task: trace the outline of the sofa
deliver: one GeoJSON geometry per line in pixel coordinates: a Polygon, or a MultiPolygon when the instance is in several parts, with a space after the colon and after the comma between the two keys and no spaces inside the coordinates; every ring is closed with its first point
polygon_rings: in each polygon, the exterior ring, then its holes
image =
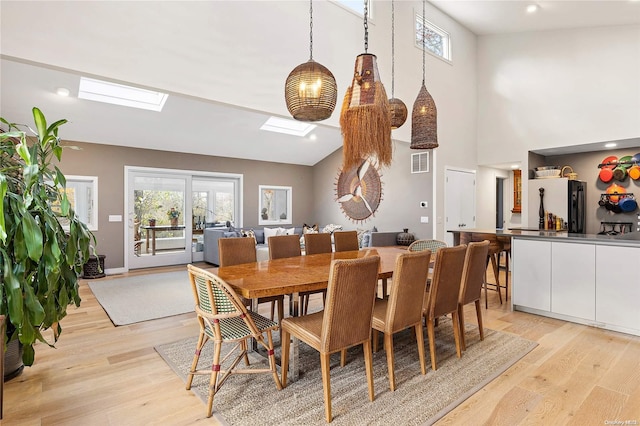
{"type": "MultiPolygon", "coordinates": [[[[219,265],[219,257],[218,240],[221,238],[228,238],[241,237],[250,230],[253,231],[256,241],[257,261],[268,260],[268,246],[266,241],[264,228],[277,229],[277,227],[257,227],[237,229],[238,228],[206,228],[204,231],[204,261],[215,265],[219,265]]],[[[378,232],[375,227],[371,230],[359,230],[360,236],[361,247],[391,246],[396,245],[396,236],[402,231],[388,232],[378,232]]],[[[290,232],[294,233],[302,238],[303,232],[303,226],[285,226],[284,228],[290,232]]],[[[322,231],[324,227],[318,229],[322,231]]]]}

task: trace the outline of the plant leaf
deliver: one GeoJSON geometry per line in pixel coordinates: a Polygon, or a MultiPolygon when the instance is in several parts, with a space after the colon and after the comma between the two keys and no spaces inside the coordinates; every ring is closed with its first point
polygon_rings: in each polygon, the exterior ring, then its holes
{"type": "Polygon", "coordinates": [[[0,239],[3,243],[6,243],[7,235],[5,227],[4,208],[4,201],[8,188],[8,184],[6,178],[4,174],[0,174],[0,239]]]}
{"type": "Polygon", "coordinates": [[[29,257],[37,263],[42,258],[43,243],[43,237],[42,232],[36,220],[32,215],[27,213],[22,217],[22,229],[29,257]]]}
{"type": "Polygon", "coordinates": [[[38,137],[41,142],[45,140],[47,133],[47,129],[46,120],[41,110],[36,107],[33,107],[32,111],[37,130],[38,137]]]}

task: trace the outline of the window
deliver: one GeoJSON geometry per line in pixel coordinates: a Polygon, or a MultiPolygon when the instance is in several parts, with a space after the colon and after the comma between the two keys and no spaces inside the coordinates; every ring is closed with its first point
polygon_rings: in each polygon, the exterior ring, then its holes
{"type": "MultiPolygon", "coordinates": [[[[335,3],[350,11],[355,13],[360,16],[364,16],[364,1],[360,0],[331,0],[335,3]]],[[[368,13],[369,20],[372,16],[372,4],[371,0],[367,1],[368,13]]]]}
{"type": "Polygon", "coordinates": [[[415,43],[418,48],[426,47],[426,51],[449,62],[451,61],[451,45],[449,33],[438,27],[427,20],[424,20],[425,28],[424,34],[425,36],[423,42],[423,17],[416,13],[415,26],[415,43]]]}

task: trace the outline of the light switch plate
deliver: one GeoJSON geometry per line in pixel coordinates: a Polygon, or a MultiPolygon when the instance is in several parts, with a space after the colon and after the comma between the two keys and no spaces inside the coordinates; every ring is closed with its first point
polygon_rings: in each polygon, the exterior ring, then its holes
{"type": "Polygon", "coordinates": [[[429,217],[427,216],[421,216],[420,218],[420,222],[423,223],[429,223],[429,217]]]}
{"type": "Polygon", "coordinates": [[[122,215],[109,215],[109,222],[122,222],[122,215]]]}

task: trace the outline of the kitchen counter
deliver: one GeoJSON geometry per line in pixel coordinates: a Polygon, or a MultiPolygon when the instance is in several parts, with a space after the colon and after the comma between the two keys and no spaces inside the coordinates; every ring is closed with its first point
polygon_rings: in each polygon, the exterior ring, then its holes
{"type": "Polygon", "coordinates": [[[447,231],[454,234],[454,244],[458,245],[460,233],[487,233],[494,234],[500,237],[531,239],[547,239],[553,241],[559,241],[583,243],[589,243],[625,246],[640,246],[640,232],[631,232],[623,234],[613,235],[566,233],[566,231],[546,230],[529,230],[532,228],[515,228],[507,230],[485,229],[472,229],[460,228],[447,231]]]}

